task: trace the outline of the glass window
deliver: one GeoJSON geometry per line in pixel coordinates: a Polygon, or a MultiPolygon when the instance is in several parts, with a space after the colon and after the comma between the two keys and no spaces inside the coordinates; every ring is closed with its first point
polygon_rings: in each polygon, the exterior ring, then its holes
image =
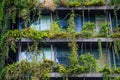
{"type": "Polygon", "coordinates": [[[68,26],[67,19],[65,19],[61,17],[62,18],[60,18],[58,23],[61,28],[63,29],[67,29],[68,26]]]}
{"type": "Polygon", "coordinates": [[[120,67],[120,52],[117,56],[116,54],[115,57],[116,67],[120,67]]]}
{"type": "Polygon", "coordinates": [[[25,29],[24,28],[24,23],[25,22],[21,21],[18,26],[19,26],[19,30],[25,29]]]}
{"type": "MultiPolygon", "coordinates": [[[[96,61],[97,61],[97,66],[98,68],[104,68],[105,66],[110,66],[109,54],[108,54],[108,49],[104,49],[102,50],[103,53],[101,54],[98,53],[98,55],[94,57],[96,58],[96,61]],[[98,55],[100,55],[98,56],[98,55]]],[[[97,52],[96,53],[97,53],[97,52]]]]}
{"type": "Polygon", "coordinates": [[[49,30],[50,28],[50,16],[42,16],[41,21],[41,28],[42,32],[44,30],[49,30]]]}
{"type": "Polygon", "coordinates": [[[98,49],[94,48],[96,49],[89,50],[89,49],[84,50],[86,49],[81,50],[83,51],[79,50],[79,56],[82,54],[89,52],[93,54],[95,59],[96,59],[97,63],[97,67],[100,68],[104,68],[106,66],[112,66],[110,65],[114,63],[111,62],[112,56],[110,55],[113,55],[108,52],[109,50],[105,48],[102,49],[102,52],[104,53],[100,54],[99,53],[98,49]]]}
{"type": "Polygon", "coordinates": [[[44,30],[49,30],[50,28],[50,16],[45,16],[45,15],[41,17],[41,19],[34,22],[29,26],[34,29],[43,31],[44,30]]]}
{"type": "Polygon", "coordinates": [[[56,62],[60,63],[64,65],[68,65],[68,57],[70,53],[71,52],[67,49],[59,49],[58,47],[56,57],[56,62]]]}
{"type": "Polygon", "coordinates": [[[96,16],[96,33],[99,33],[100,29],[102,25],[105,21],[105,16],[96,16]]]}
{"type": "Polygon", "coordinates": [[[75,26],[76,24],[75,29],[78,33],[79,32],[82,30],[82,21],[81,17],[77,17],[79,16],[75,17],[75,26]]]}
{"type": "Polygon", "coordinates": [[[42,48],[39,53],[34,52],[30,52],[26,50],[24,50],[20,53],[19,54],[19,61],[25,60],[30,61],[30,62],[35,60],[36,61],[40,61],[44,58],[45,59],[53,60],[54,62],[54,55],[53,50],[50,49],[52,48],[42,48]]]}

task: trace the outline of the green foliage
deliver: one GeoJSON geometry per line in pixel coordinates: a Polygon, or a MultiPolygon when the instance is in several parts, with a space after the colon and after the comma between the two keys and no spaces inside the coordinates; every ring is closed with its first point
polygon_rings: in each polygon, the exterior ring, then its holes
{"type": "Polygon", "coordinates": [[[86,6],[100,6],[105,4],[105,0],[84,0],[83,4],[86,6]]]}
{"type": "Polygon", "coordinates": [[[77,52],[78,50],[78,46],[75,40],[75,26],[74,17],[75,15],[73,10],[70,16],[69,22],[69,26],[67,30],[70,35],[71,43],[68,44],[69,48],[70,46],[71,52],[71,53],[69,57],[69,61],[71,61],[69,63],[71,68],[72,68],[77,65],[78,65],[78,56],[77,52]]]}
{"type": "Polygon", "coordinates": [[[1,72],[2,76],[1,74],[1,79],[10,80],[14,79],[15,80],[19,80],[17,79],[22,80],[20,79],[25,80],[29,80],[27,79],[34,80],[40,80],[38,79],[43,80],[49,80],[49,75],[50,77],[49,72],[50,74],[51,70],[49,66],[45,66],[44,62],[43,64],[29,62],[23,61],[21,62],[14,63],[10,65],[9,65],[3,69],[2,74],[1,72]]]}
{"type": "Polygon", "coordinates": [[[117,56],[118,54],[118,53],[120,50],[120,40],[116,40],[118,39],[114,40],[113,45],[114,43],[113,48],[114,46],[114,52],[117,56]]]}
{"type": "Polygon", "coordinates": [[[98,72],[100,72],[106,74],[104,75],[108,74],[111,74],[112,72],[111,68],[108,66],[104,66],[106,67],[98,72]]]}
{"type": "Polygon", "coordinates": [[[76,75],[79,74],[87,72],[86,71],[86,70],[85,66],[75,65],[77,66],[73,66],[75,67],[69,69],[68,72],[69,73],[72,75],[76,75]]]}
{"type": "Polygon", "coordinates": [[[25,29],[21,31],[22,35],[22,37],[27,38],[29,38],[35,40],[40,39],[38,40],[42,39],[47,38],[48,34],[47,33],[49,32],[45,31],[37,31],[34,29],[29,28],[25,29]]]}
{"type": "Polygon", "coordinates": [[[110,37],[115,38],[120,38],[120,33],[115,33],[110,37]]]}
{"type": "Polygon", "coordinates": [[[66,30],[61,30],[59,24],[58,26],[58,22],[57,21],[53,22],[53,24],[51,26],[51,28],[49,32],[48,33],[48,38],[55,39],[69,38],[69,34],[70,35],[66,30]]]}
{"type": "Polygon", "coordinates": [[[60,26],[59,26],[57,21],[56,22],[55,20],[51,26],[50,31],[52,32],[56,32],[54,33],[60,32],[60,26]]]}
{"type": "Polygon", "coordinates": [[[80,0],[69,0],[68,3],[69,7],[79,7],[81,5],[80,0]]]}
{"type": "Polygon", "coordinates": [[[119,74],[120,74],[120,68],[115,68],[114,73],[119,74]]]}
{"type": "Polygon", "coordinates": [[[77,46],[78,46],[76,42],[72,41],[73,42],[69,43],[69,46],[71,50],[71,54],[69,56],[69,63],[71,68],[72,68],[77,65],[78,65],[78,56],[77,52],[78,48],[77,46]]]}
{"type": "Polygon", "coordinates": [[[87,22],[84,26],[83,24],[83,28],[80,34],[81,34],[81,37],[86,37],[87,38],[95,36],[94,35],[95,24],[91,22],[87,22]]]}
{"type": "Polygon", "coordinates": [[[91,31],[85,30],[80,32],[80,37],[83,38],[92,38],[93,36],[93,32],[91,31]]]}
{"type": "Polygon", "coordinates": [[[67,73],[67,69],[64,65],[60,64],[55,64],[53,67],[53,72],[54,72],[65,73],[63,74],[67,73]]]}
{"type": "Polygon", "coordinates": [[[110,31],[109,27],[110,23],[108,22],[106,22],[102,24],[102,26],[100,30],[100,34],[106,36],[104,37],[108,37],[109,33],[109,29],[110,31]]]}
{"type": "Polygon", "coordinates": [[[111,0],[111,4],[114,5],[119,6],[120,4],[120,0],[111,0]]]}
{"type": "Polygon", "coordinates": [[[120,80],[120,77],[116,77],[112,79],[110,80],[120,80]]]}
{"type": "Polygon", "coordinates": [[[87,22],[87,23],[83,25],[83,29],[81,30],[85,31],[83,30],[93,31],[95,28],[95,24],[91,22],[87,22]]]}
{"type": "Polygon", "coordinates": [[[105,5],[105,0],[61,0],[61,3],[59,2],[60,3],[56,5],[64,6],[73,7],[86,6],[100,6],[105,5]]]}
{"type": "Polygon", "coordinates": [[[95,56],[90,53],[86,53],[81,55],[80,56],[80,60],[79,58],[80,65],[84,66],[85,70],[85,72],[94,72],[96,67],[96,61],[94,57],[95,56]]]}

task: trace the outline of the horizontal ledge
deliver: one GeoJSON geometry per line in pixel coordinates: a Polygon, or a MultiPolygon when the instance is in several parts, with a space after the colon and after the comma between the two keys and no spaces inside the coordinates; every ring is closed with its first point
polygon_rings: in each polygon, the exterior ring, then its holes
{"type": "MultiPolygon", "coordinates": [[[[49,38],[42,40],[32,40],[28,38],[22,38],[20,41],[21,42],[33,42],[37,41],[44,42],[71,42],[71,39],[49,39],[49,38]]],[[[80,39],[76,39],[76,42],[98,42],[99,39],[102,41],[100,42],[113,42],[115,40],[111,38],[79,38],[80,39]]],[[[18,42],[19,42],[19,41],[15,41],[18,42]]]]}
{"type": "Polygon", "coordinates": [[[106,5],[102,6],[91,6],[85,7],[87,6],[75,7],[57,7],[56,10],[72,10],[70,9],[77,10],[113,10],[114,8],[114,6],[111,6],[106,5]]]}
{"type": "MultiPolygon", "coordinates": [[[[89,77],[87,78],[92,77],[96,78],[94,77],[98,78],[97,77],[99,78],[100,77],[104,77],[104,74],[102,73],[85,73],[81,74],[78,74],[74,76],[68,76],[71,77],[89,77]]],[[[60,73],[54,72],[56,73],[50,73],[50,76],[53,77],[63,77],[63,75],[64,74],[60,73]]],[[[119,77],[120,75],[120,74],[109,74],[106,76],[111,77],[119,77]]]]}

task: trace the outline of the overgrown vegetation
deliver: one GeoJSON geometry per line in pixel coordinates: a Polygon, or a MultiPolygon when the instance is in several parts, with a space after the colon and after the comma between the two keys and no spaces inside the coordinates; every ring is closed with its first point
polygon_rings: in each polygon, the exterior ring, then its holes
{"type": "MultiPolygon", "coordinates": [[[[12,30],[6,31],[9,29],[14,29],[19,22],[19,20],[23,20],[24,22],[24,26],[28,28],[30,21],[31,13],[33,14],[32,18],[33,17],[38,14],[39,15],[38,17],[40,18],[40,14],[37,13],[41,13],[42,8],[48,9],[54,11],[56,7],[62,6],[69,7],[89,6],[100,6],[105,4],[105,0],[61,0],[61,3],[57,0],[44,0],[46,1],[42,3],[37,1],[40,1],[38,0],[2,0],[0,3],[0,29],[1,33],[0,40],[0,65],[1,76],[1,80],[5,79],[6,80],[13,80],[11,79],[17,80],[19,79],[24,80],[28,79],[37,80],[49,80],[50,76],[49,72],[50,73],[55,70],[57,72],[63,73],[68,76],[70,74],[79,74],[83,73],[94,72],[96,68],[96,61],[91,53],[87,53],[80,56],[78,56],[78,46],[76,40],[76,38],[86,38],[97,37],[94,32],[95,26],[95,24],[91,22],[86,23],[83,27],[83,30],[79,33],[78,34],[75,30],[74,16],[75,17],[74,11],[70,14],[70,18],[68,21],[69,25],[67,29],[68,30],[61,30],[59,25],[57,21],[53,22],[51,29],[48,31],[37,31],[33,29],[29,28],[24,29],[20,31],[18,30],[12,30]],[[5,60],[8,59],[8,54],[11,48],[15,53],[17,48],[15,41],[20,41],[23,38],[29,38],[33,40],[44,40],[49,38],[50,39],[61,39],[65,38],[67,39],[71,39],[71,41],[69,44],[70,50],[71,48],[71,53],[69,56],[69,63],[70,63],[68,67],[60,64],[55,64],[54,62],[47,60],[44,59],[43,62],[31,62],[23,61],[11,64],[5,67],[5,60]],[[57,67],[54,66],[57,65],[57,67]]],[[[99,33],[104,37],[120,38],[120,34],[119,32],[112,35],[109,32],[109,23],[107,22],[103,24],[99,33]]],[[[119,74],[120,72],[120,68],[116,68],[113,72],[112,70],[108,68],[104,68],[101,72],[109,74],[110,73],[115,73],[119,74]]],[[[114,51],[117,55],[120,50],[120,40],[114,40],[114,51]]],[[[102,53],[102,47],[100,39],[98,42],[99,49],[99,53],[102,53]]],[[[119,5],[119,0],[112,0],[111,4],[115,5],[119,5]]],[[[115,78],[114,80],[119,80],[119,78],[115,78]]],[[[34,48],[35,46],[31,47],[34,48]]]]}
{"type": "Polygon", "coordinates": [[[41,63],[40,62],[36,63],[32,62],[23,61],[19,62],[9,65],[6,67],[5,67],[1,73],[1,78],[0,76],[1,80],[5,79],[6,80],[13,80],[11,79],[18,80],[18,79],[21,80],[21,79],[24,80],[29,80],[27,79],[34,80],[40,80],[38,79],[43,80],[49,80],[50,76],[51,68],[52,64],[48,62],[47,64],[47,62],[41,63]]]}
{"type": "Polygon", "coordinates": [[[84,37],[86,38],[93,37],[96,35],[94,35],[95,33],[94,34],[95,24],[91,22],[87,22],[84,26],[83,24],[83,28],[81,32],[81,37],[85,38],[84,37]]]}
{"type": "Polygon", "coordinates": [[[105,0],[61,0],[61,3],[57,4],[61,6],[73,7],[86,6],[101,6],[105,4],[105,0]]]}

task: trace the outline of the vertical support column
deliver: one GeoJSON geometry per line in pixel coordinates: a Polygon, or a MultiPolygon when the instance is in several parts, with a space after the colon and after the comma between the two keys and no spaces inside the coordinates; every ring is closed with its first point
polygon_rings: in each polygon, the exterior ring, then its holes
{"type": "Polygon", "coordinates": [[[21,54],[22,45],[21,41],[19,41],[18,46],[18,54],[17,58],[18,62],[20,57],[21,58],[20,54],[21,54]]]}
{"type": "Polygon", "coordinates": [[[90,50],[92,53],[92,42],[90,42],[90,50]]]}
{"type": "Polygon", "coordinates": [[[54,54],[53,49],[53,45],[51,43],[51,56],[50,54],[51,58],[51,61],[53,59],[52,55],[54,54]]]}
{"type": "Polygon", "coordinates": [[[50,22],[52,23],[53,22],[52,11],[50,14],[50,22]]]}
{"type": "Polygon", "coordinates": [[[111,64],[110,52],[110,49],[109,48],[107,49],[108,51],[109,62],[110,66],[109,65],[110,69],[112,65],[111,64]]]}
{"type": "Polygon", "coordinates": [[[81,53],[83,53],[84,42],[82,42],[81,45],[81,53]]]}
{"type": "Polygon", "coordinates": [[[56,57],[57,53],[56,48],[54,48],[54,60],[56,63],[56,57]]]}
{"type": "Polygon", "coordinates": [[[83,26],[85,24],[84,13],[84,9],[83,7],[82,13],[83,21],[83,26]]]}
{"type": "Polygon", "coordinates": [[[113,34],[112,25],[111,14],[109,11],[109,16],[110,24],[111,34],[113,34]]]}
{"type": "Polygon", "coordinates": [[[114,63],[112,64],[116,65],[115,56],[114,49],[112,45],[112,48],[113,60],[114,63]]]}
{"type": "Polygon", "coordinates": [[[53,44],[51,44],[51,60],[54,60],[56,63],[56,48],[53,47],[53,44]]]}

